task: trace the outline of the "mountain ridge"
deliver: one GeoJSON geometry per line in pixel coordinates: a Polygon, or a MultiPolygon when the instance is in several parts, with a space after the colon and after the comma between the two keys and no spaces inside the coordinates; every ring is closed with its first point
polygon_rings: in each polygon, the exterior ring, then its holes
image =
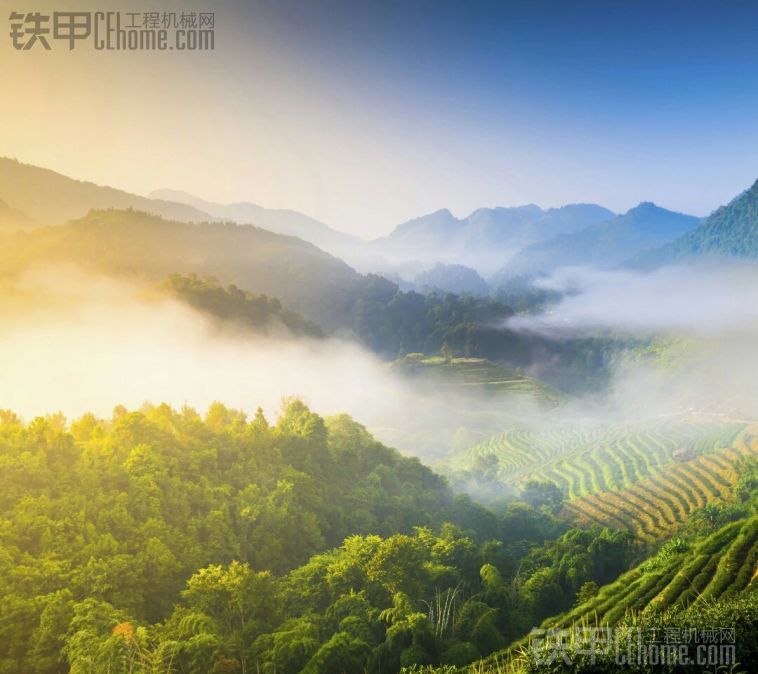
{"type": "Polygon", "coordinates": [[[0,198],[12,208],[20,211],[41,225],[58,225],[72,219],[84,217],[90,210],[111,208],[122,209],[130,208],[184,222],[198,222],[215,220],[211,215],[184,204],[144,197],[116,188],[75,179],[53,170],[25,163],[6,157],[0,157],[0,198]],[[44,199],[39,198],[41,194],[45,195],[44,199]]]}
{"type": "Polygon", "coordinates": [[[550,273],[560,267],[589,265],[604,268],[612,268],[622,263],[635,253],[675,239],[683,233],[696,227],[700,220],[695,217],[662,208],[651,202],[642,202],[625,213],[605,222],[590,226],[572,233],[559,234],[552,238],[524,248],[491,277],[490,281],[494,286],[514,276],[550,273]]]}
{"type": "Polygon", "coordinates": [[[758,258],[758,179],[751,187],[739,194],[726,204],[719,207],[713,213],[703,220],[700,226],[662,247],[645,251],[628,262],[629,266],[638,267],[654,267],[692,257],[705,256],[758,258]]]}
{"type": "Polygon", "coordinates": [[[243,201],[224,203],[208,201],[185,191],[162,188],[149,193],[150,198],[170,201],[189,205],[223,220],[229,220],[242,224],[252,224],[276,233],[300,238],[336,254],[344,247],[361,245],[363,243],[359,238],[347,233],[337,230],[322,222],[292,209],[275,209],[267,208],[251,202],[243,201]]]}
{"type": "MultiPolygon", "coordinates": [[[[353,302],[375,279],[362,276],[340,259],[299,238],[281,235],[251,225],[217,222],[190,223],[165,219],[153,214],[132,210],[91,210],[86,216],[58,226],[43,227],[6,237],[8,245],[0,247],[0,268],[6,273],[19,273],[34,263],[53,264],[74,264],[95,272],[139,277],[157,282],[173,273],[215,277],[222,282],[280,299],[287,307],[315,322],[325,321],[324,327],[344,325],[353,302]]],[[[386,281],[386,294],[393,296],[397,286],[386,281]]]]}
{"type": "Polygon", "coordinates": [[[397,225],[389,235],[375,240],[371,244],[379,253],[396,262],[418,262],[429,265],[437,262],[461,264],[474,268],[481,274],[490,274],[500,268],[507,259],[526,246],[558,234],[573,231],[612,218],[615,213],[596,204],[570,204],[556,208],[544,209],[534,204],[512,207],[479,208],[463,218],[457,218],[447,209],[441,209],[397,225]]]}

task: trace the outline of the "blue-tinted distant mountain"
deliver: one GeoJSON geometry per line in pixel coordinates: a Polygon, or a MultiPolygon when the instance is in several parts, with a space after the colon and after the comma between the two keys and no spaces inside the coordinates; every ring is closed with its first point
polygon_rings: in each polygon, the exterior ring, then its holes
{"type": "Polygon", "coordinates": [[[656,250],[648,251],[638,256],[630,264],[637,267],[653,267],[683,259],[702,256],[758,258],[758,180],[749,188],[726,205],[719,208],[703,221],[701,225],[672,242],[656,250]]]}
{"type": "Polygon", "coordinates": [[[626,213],[610,220],[570,233],[558,235],[546,241],[530,245],[515,256],[489,280],[495,288],[508,278],[548,273],[565,266],[591,266],[599,268],[613,268],[639,252],[674,240],[684,233],[694,229],[701,221],[696,217],[674,212],[661,208],[650,202],[643,202],[626,213]]]}
{"type": "Polygon", "coordinates": [[[23,213],[29,218],[28,223],[37,223],[41,225],[58,225],[70,219],[83,217],[92,209],[133,209],[184,222],[200,222],[214,220],[210,215],[186,204],[156,199],[151,199],[117,189],[88,182],[76,180],[50,170],[26,164],[7,158],[0,158],[0,197],[10,208],[23,213]]]}
{"type": "Polygon", "coordinates": [[[577,204],[545,210],[535,205],[515,207],[481,208],[460,220],[445,209],[411,220],[396,227],[390,235],[374,242],[375,249],[393,261],[398,262],[416,259],[427,264],[436,261],[465,264],[485,273],[499,267],[518,250],[533,243],[547,239],[559,233],[571,232],[612,218],[614,214],[605,208],[592,204],[577,204]]]}
{"type": "Polygon", "coordinates": [[[434,267],[417,275],[414,281],[414,285],[419,292],[425,293],[434,292],[453,293],[459,295],[488,295],[490,290],[488,284],[474,269],[461,265],[446,265],[438,262],[434,267]]]}
{"type": "Polygon", "coordinates": [[[239,224],[253,224],[276,233],[300,238],[336,255],[344,254],[347,248],[364,243],[349,234],[338,231],[319,221],[296,211],[285,209],[270,209],[248,202],[225,204],[210,202],[185,192],[167,189],[160,189],[151,193],[149,197],[187,204],[221,219],[235,222],[239,224]]]}
{"type": "Polygon", "coordinates": [[[607,220],[615,215],[612,211],[594,204],[574,204],[545,210],[533,205],[513,209],[505,208],[479,209],[466,218],[467,226],[466,238],[469,246],[486,249],[493,245],[522,247],[538,241],[544,240],[557,234],[572,232],[590,225],[607,220]]]}
{"type": "Polygon", "coordinates": [[[388,241],[393,243],[400,242],[405,246],[412,248],[437,247],[445,246],[453,238],[457,236],[465,226],[464,221],[458,219],[447,209],[441,209],[436,212],[418,217],[397,226],[390,235],[384,239],[378,239],[377,243],[388,241]]]}

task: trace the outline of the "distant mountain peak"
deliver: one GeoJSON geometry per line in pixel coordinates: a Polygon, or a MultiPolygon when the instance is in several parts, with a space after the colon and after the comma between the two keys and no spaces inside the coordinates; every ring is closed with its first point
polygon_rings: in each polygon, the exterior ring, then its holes
{"type": "Polygon", "coordinates": [[[414,218],[396,226],[389,237],[402,237],[416,232],[422,227],[424,231],[441,229],[440,234],[449,234],[451,230],[457,228],[462,223],[446,208],[442,208],[431,213],[414,218]]]}
{"type": "Polygon", "coordinates": [[[476,220],[479,216],[492,214],[515,213],[519,213],[537,216],[547,212],[539,206],[532,203],[518,206],[505,206],[485,207],[479,208],[472,212],[466,219],[470,221],[476,220]]]}
{"type": "Polygon", "coordinates": [[[456,219],[448,208],[442,208],[433,212],[425,217],[434,218],[456,219]]]}
{"type": "Polygon", "coordinates": [[[673,222],[687,220],[696,221],[697,218],[680,212],[667,209],[649,201],[643,201],[622,215],[618,216],[617,220],[620,221],[634,222],[640,224],[645,222],[651,225],[664,222],[673,222]]]}
{"type": "Polygon", "coordinates": [[[682,215],[681,214],[662,207],[650,201],[642,201],[636,206],[630,209],[623,214],[618,218],[634,219],[667,216],[682,215]]]}
{"type": "Polygon", "coordinates": [[[700,222],[699,218],[667,210],[647,201],[639,204],[625,213],[572,232],[558,234],[552,238],[527,246],[506,263],[490,280],[494,286],[516,276],[545,273],[549,273],[563,266],[592,266],[602,268],[611,268],[639,252],[674,240],[685,232],[693,230],[700,222]]]}
{"type": "Polygon", "coordinates": [[[195,198],[194,195],[182,190],[163,188],[154,191],[147,195],[147,198],[162,200],[175,201],[180,198],[183,200],[179,203],[186,203],[187,200],[195,198]]]}

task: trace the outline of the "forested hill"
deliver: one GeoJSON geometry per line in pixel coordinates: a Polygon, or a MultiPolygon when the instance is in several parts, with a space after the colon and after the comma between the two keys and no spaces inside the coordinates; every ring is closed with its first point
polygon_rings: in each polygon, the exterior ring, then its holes
{"type": "Polygon", "coordinates": [[[35,224],[33,220],[19,211],[8,206],[8,204],[0,200],[0,232],[13,232],[20,230],[32,228],[35,224]]]}
{"type": "Polygon", "coordinates": [[[224,287],[213,277],[201,278],[194,274],[184,275],[172,274],[158,286],[158,290],[184,302],[197,309],[225,323],[234,324],[258,333],[269,334],[279,331],[284,328],[292,334],[323,338],[324,332],[318,325],[283,307],[278,300],[269,298],[265,295],[257,295],[233,286],[224,287]]]}
{"type": "Polygon", "coordinates": [[[9,237],[0,250],[0,271],[7,273],[18,272],[34,264],[74,263],[90,271],[136,277],[144,281],[159,282],[172,273],[196,273],[202,276],[211,276],[249,291],[278,299],[287,307],[328,328],[350,325],[352,306],[362,297],[392,298],[397,290],[395,285],[378,277],[363,277],[342,261],[297,238],[280,235],[252,226],[209,222],[196,224],[165,220],[157,216],[133,210],[90,211],[87,216],[58,227],[49,227],[9,237]]]}
{"type": "Polygon", "coordinates": [[[446,661],[459,665],[502,646],[559,607],[569,607],[582,582],[606,583],[626,568],[634,553],[629,534],[600,530],[567,532],[552,516],[520,502],[495,513],[453,494],[443,479],[413,459],[405,458],[374,440],[363,427],[344,415],[325,420],[297,401],[289,401],[273,426],[259,412],[252,418],[215,403],[203,418],[187,407],[178,412],[164,405],[131,412],[118,407],[110,420],[87,415],[69,424],[56,415],[23,423],[10,412],[0,412],[0,661],[1,672],[97,672],[159,674],[268,671],[284,673],[397,672],[401,666],[446,661]],[[570,557],[578,568],[558,587],[555,574],[570,557]],[[434,601],[456,615],[455,625],[433,608],[434,601]]]}
{"type": "Polygon", "coordinates": [[[330,332],[350,332],[374,351],[389,358],[408,352],[436,353],[444,345],[463,355],[496,355],[511,350],[517,336],[505,336],[490,326],[513,315],[508,307],[492,299],[435,295],[426,297],[414,292],[401,293],[395,283],[375,275],[362,275],[337,258],[300,239],[277,234],[253,226],[228,223],[183,223],[132,210],[91,211],[87,216],[64,225],[6,235],[0,250],[0,273],[15,274],[33,266],[72,263],[89,271],[132,278],[154,285],[172,274],[194,274],[217,279],[221,286],[233,285],[255,295],[264,295],[330,332]]]}
{"type": "Polygon", "coordinates": [[[728,204],[720,207],[703,222],[700,226],[667,245],[642,255],[632,263],[636,266],[656,266],[696,256],[709,256],[753,258],[758,257],[758,179],[751,187],[728,204]]]}

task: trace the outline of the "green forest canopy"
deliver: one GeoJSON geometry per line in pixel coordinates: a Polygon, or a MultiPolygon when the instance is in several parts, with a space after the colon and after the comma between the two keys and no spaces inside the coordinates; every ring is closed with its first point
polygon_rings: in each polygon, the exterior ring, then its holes
{"type": "Polygon", "coordinates": [[[634,547],[628,533],[568,530],[548,513],[518,502],[493,512],[452,493],[445,481],[419,463],[377,443],[361,426],[345,415],[324,420],[297,400],[290,400],[274,426],[259,412],[252,419],[216,403],[203,418],[189,408],[177,411],[163,405],[131,413],[119,407],[109,421],[86,415],[68,425],[59,415],[23,423],[10,412],[2,412],[0,427],[0,491],[2,556],[0,560],[0,672],[125,671],[199,672],[220,671],[362,671],[391,672],[408,663],[466,662],[497,649],[560,607],[568,608],[584,582],[607,583],[627,567],[634,547]]]}

